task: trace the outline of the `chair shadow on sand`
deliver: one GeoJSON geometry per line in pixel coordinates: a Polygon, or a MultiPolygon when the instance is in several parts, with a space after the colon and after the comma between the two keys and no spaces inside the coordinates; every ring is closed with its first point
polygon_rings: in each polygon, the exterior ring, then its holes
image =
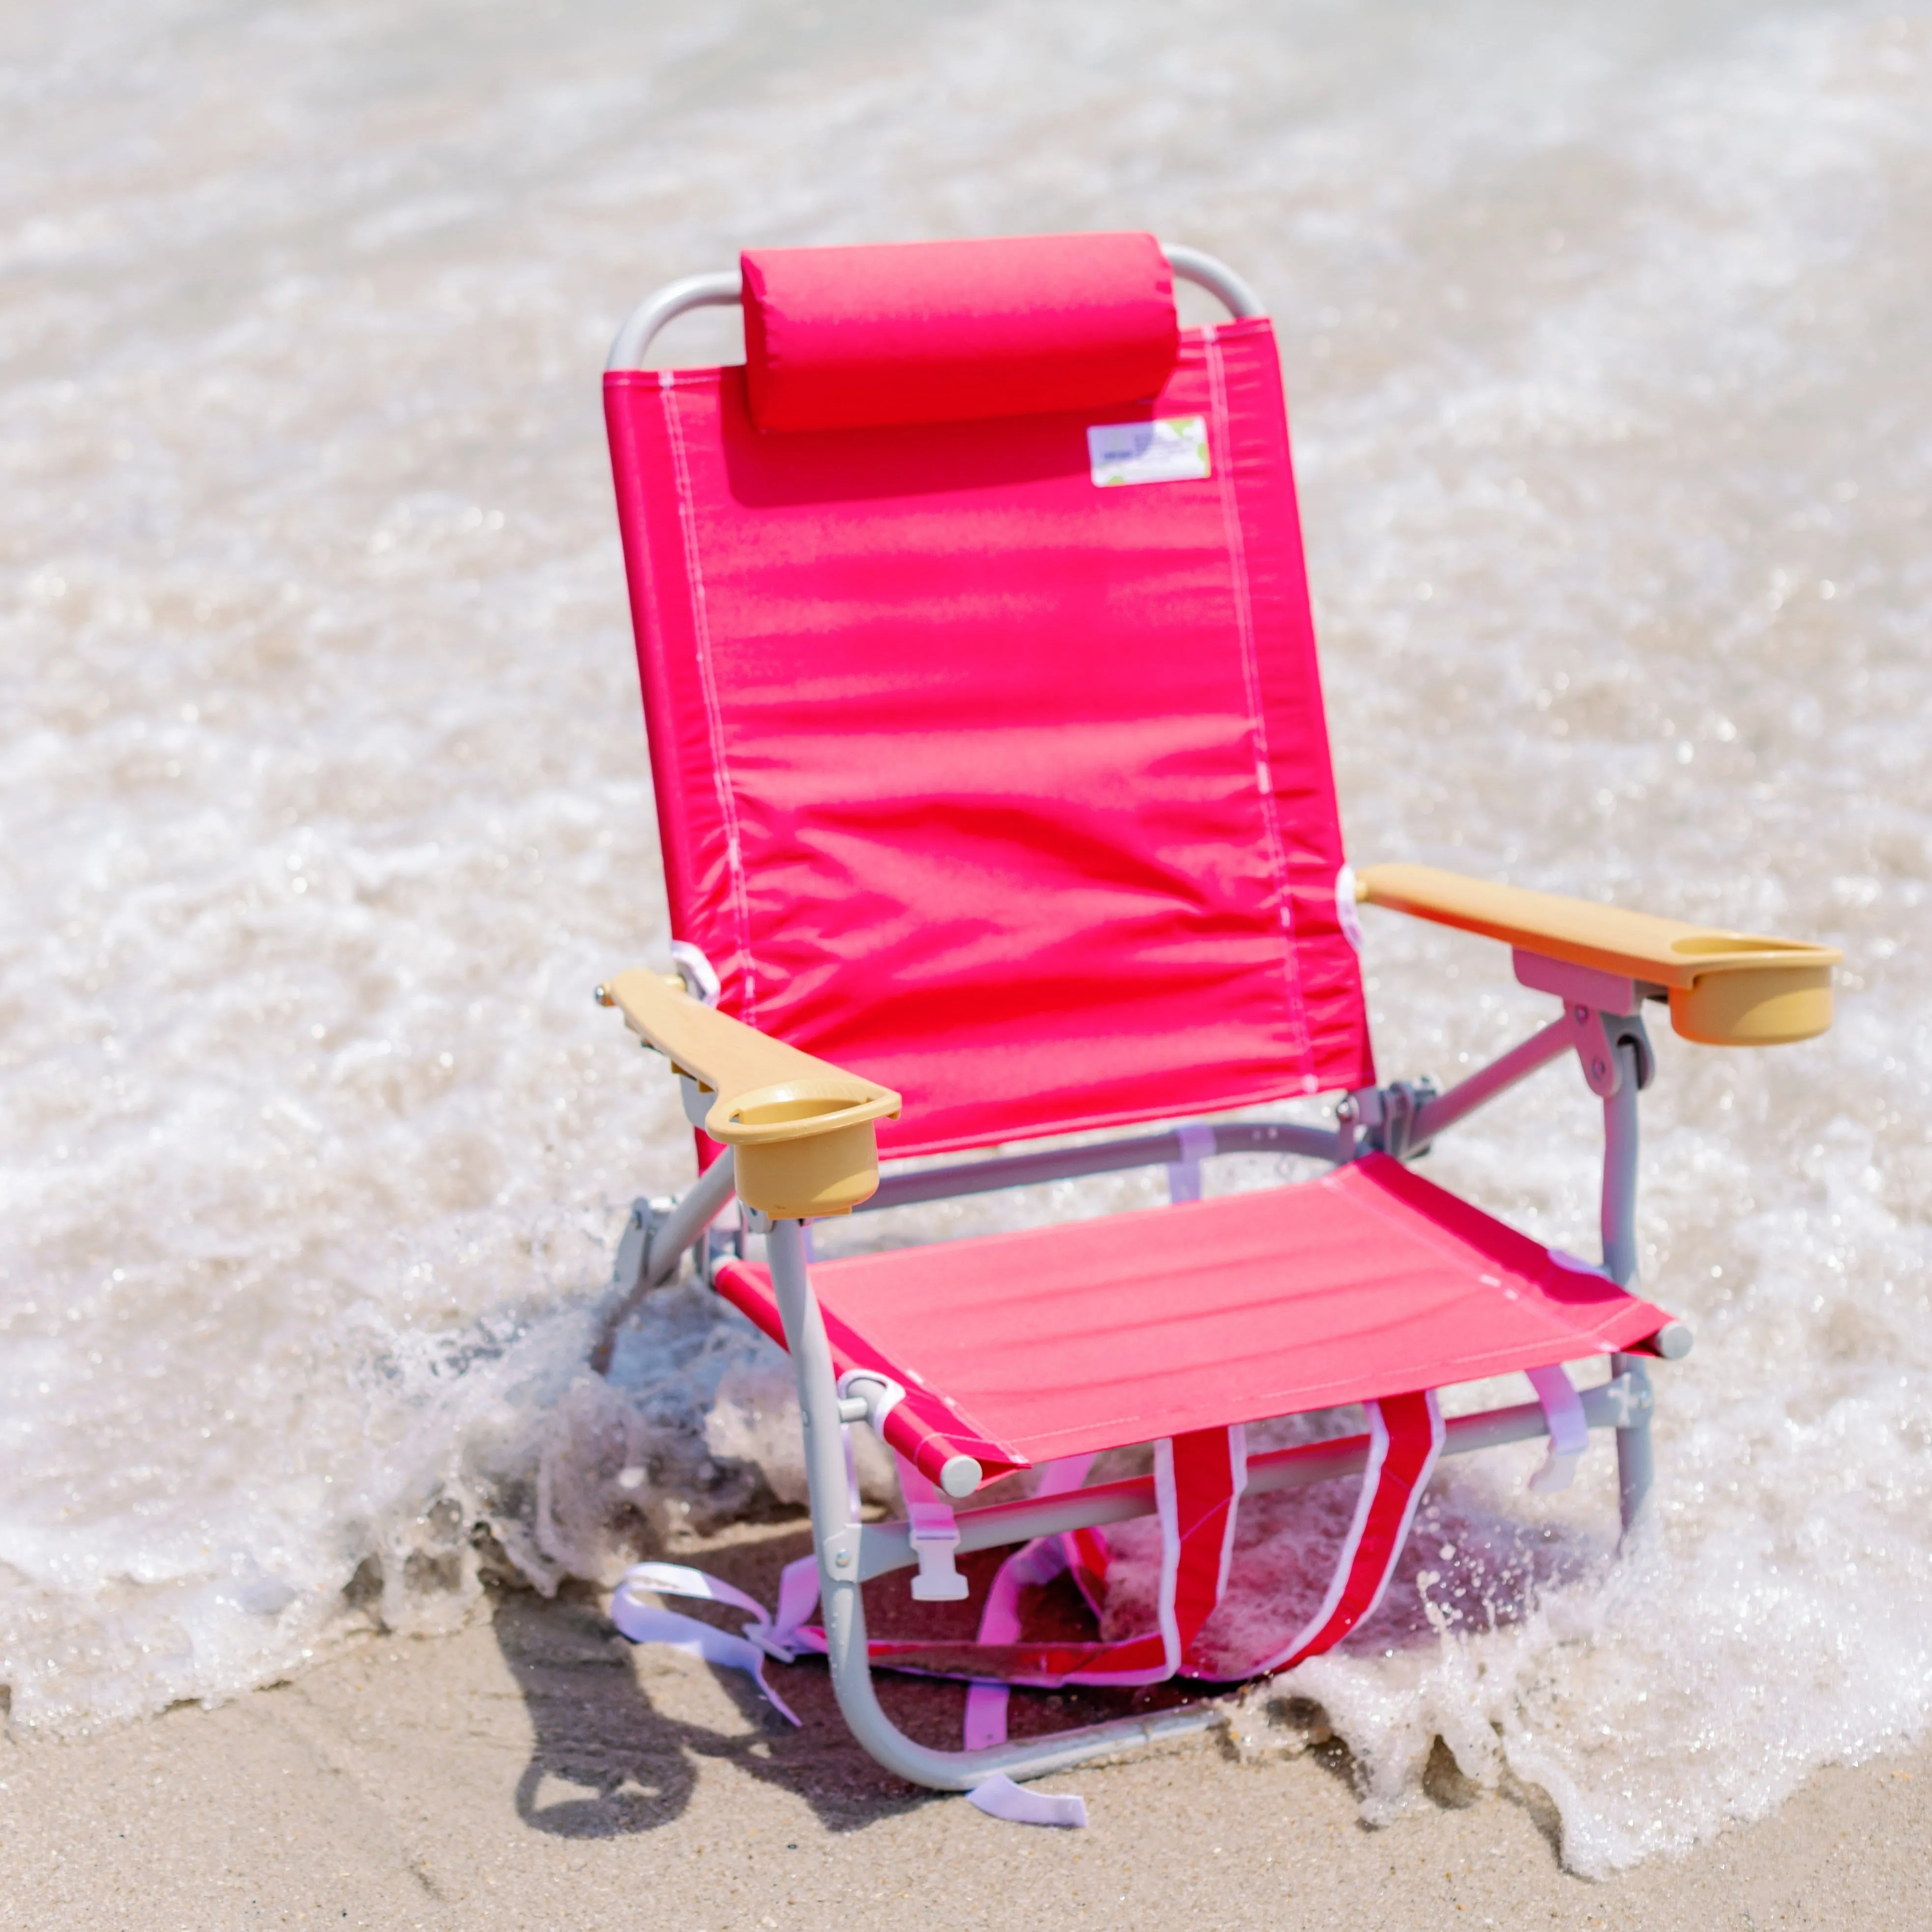
{"type": "MultiPolygon", "coordinates": [[[[734,1707],[742,1728],[731,1731],[670,1714],[653,1700],[654,1679],[676,1703],[688,1696],[680,1678],[706,1668],[674,1652],[631,1649],[610,1626],[602,1593],[579,1586],[548,1602],[529,1592],[505,1592],[495,1608],[494,1635],[526,1705],[533,1734],[530,1758],[515,1788],[517,1815],[530,1828],[562,1838],[596,1839],[650,1832],[676,1821],[689,1807],[707,1760],[802,1796],[828,1830],[853,1831],[932,1802],[939,1795],[909,1786],[872,1762],[846,1731],[822,1661],[770,1666],[772,1682],[802,1722],[794,1729],[737,1670],[709,1672],[734,1707]]],[[[1478,1628],[1520,1622],[1543,1588],[1579,1580],[1610,1556],[1605,1541],[1565,1525],[1534,1527],[1438,1495],[1430,1498],[1385,1600],[1349,1647],[1372,1652],[1435,1645],[1444,1624],[1478,1628]]],[[[1010,1722],[1016,1736],[1157,1709],[1227,1689],[1174,1681],[1130,1691],[1086,1688],[1016,1692],[1010,1722]]],[[[998,1552],[962,1560],[974,1587],[968,1604],[914,1606],[902,1577],[868,1586],[868,1612],[875,1634],[970,1635],[998,1552]]],[[[701,1552],[704,1567],[769,1603],[784,1563],[810,1550],[808,1532],[798,1522],[771,1526],[701,1552]]],[[[896,1721],[917,1739],[946,1748],[958,1745],[964,1693],[962,1685],[880,1674],[880,1696],[896,1721]]],[[[1313,1761],[1352,1788],[1360,1780],[1346,1743],[1329,1734],[1324,1714],[1283,1684],[1268,1706],[1308,1739],[1313,1761]]],[[[1285,1547],[1290,1527],[1315,1531],[1318,1546],[1351,1498],[1340,1486],[1292,1526],[1284,1498],[1249,1516],[1255,1534],[1285,1547]]],[[[1422,1780],[1425,1796],[1448,1809],[1474,1803],[1478,1795],[1439,1739],[1422,1780]]],[[[1083,1612],[1069,1585],[1042,1593],[1029,1609],[1029,1628],[1080,1629],[1083,1612]]],[[[1326,1570],[1318,1557],[1299,1579],[1293,1560],[1245,1566],[1286,1593],[1279,1619],[1326,1570]]],[[[1548,1838],[1555,1826],[1540,1792],[1515,1793],[1548,1838]]]]}
{"type": "MultiPolygon", "coordinates": [[[[794,1729],[770,1706],[742,1672],[708,1668],[670,1650],[632,1649],[610,1628],[601,1592],[569,1587],[550,1602],[521,1591],[499,1597],[493,1624],[500,1649],[524,1698],[533,1733],[530,1758],[516,1785],[516,1813],[530,1828],[562,1838],[600,1838],[649,1832],[674,1822],[688,1807],[707,1760],[803,1797],[828,1830],[850,1831],[932,1802],[941,1795],[910,1786],[875,1763],[851,1738],[838,1710],[826,1666],[815,1658],[769,1667],[772,1683],[802,1720],[794,1729]],[[676,1716],[658,1705],[689,1700],[691,1675],[708,1675],[733,1705],[742,1728],[732,1730],[676,1716]]],[[[1185,1701],[1186,1688],[1166,1684],[1142,1691],[1016,1694],[1012,1715],[1015,1734],[1049,1730],[1185,1701]]],[[[963,1685],[881,1675],[880,1700],[908,1733],[934,1744],[957,1746],[963,1714],[963,1685]]],[[[784,1562],[810,1552],[808,1533],[788,1523],[702,1556],[706,1568],[770,1602],[784,1562]]],[[[948,1634],[970,1634],[972,1606],[913,1606],[902,1581],[868,1588],[875,1630],[941,1628],[964,1607],[968,1619],[948,1634]]],[[[976,1585],[989,1580],[998,1552],[962,1563],[976,1585]]],[[[718,1620],[729,1629],[743,1620],[730,1615],[718,1620]]]]}
{"type": "MultiPolygon", "coordinates": [[[[714,1760],[805,1797],[830,1829],[851,1829],[931,1799],[876,1766],[845,1733],[822,1665],[772,1666],[783,1695],[803,1721],[797,1730],[784,1722],[743,1673],[724,1669],[709,1672],[734,1706],[742,1728],[728,1729],[673,1715],[653,1698],[654,1680],[665,1702],[688,1700],[689,1690],[677,1679],[706,1667],[674,1652],[634,1651],[610,1627],[602,1592],[571,1586],[549,1602],[527,1592],[506,1592],[497,1599],[493,1622],[499,1648],[524,1697],[533,1733],[530,1761],[517,1782],[514,1808],[526,1826],[557,1837],[593,1840],[653,1831],[678,1819],[691,1804],[705,1760],[714,1760]]],[[[707,1568],[770,1600],[782,1562],[809,1550],[803,1531],[788,1524],[730,1548],[704,1553],[707,1568]]],[[[958,1702],[954,1687],[931,1687],[958,1702]]],[[[742,1618],[721,1620],[734,1629],[742,1618]]]]}

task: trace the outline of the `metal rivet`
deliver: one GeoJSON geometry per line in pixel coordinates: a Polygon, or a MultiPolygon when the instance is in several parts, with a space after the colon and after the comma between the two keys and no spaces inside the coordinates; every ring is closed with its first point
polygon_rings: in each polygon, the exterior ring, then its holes
{"type": "Polygon", "coordinates": [[[1594,1076],[1599,1078],[1604,1078],[1606,1072],[1606,1063],[1600,1057],[1593,1060],[1592,1063],[1592,1070],[1594,1076]]]}
{"type": "Polygon", "coordinates": [[[836,1567],[843,1569],[850,1567],[851,1556],[849,1550],[841,1549],[836,1552],[834,1560],[836,1567]]]}
{"type": "Polygon", "coordinates": [[[1587,1022],[1590,1010],[1586,1005],[1578,1004],[1573,1009],[1574,1018],[1577,1024],[1582,1024],[1587,1022]]]}

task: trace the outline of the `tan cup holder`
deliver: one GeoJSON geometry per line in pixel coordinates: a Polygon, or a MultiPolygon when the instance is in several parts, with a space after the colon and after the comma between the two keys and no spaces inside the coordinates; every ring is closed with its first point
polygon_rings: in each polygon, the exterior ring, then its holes
{"type": "Polygon", "coordinates": [[[1703,1043],[1720,1046],[1768,1046],[1792,1042],[1816,1036],[1828,1030],[1832,1017],[1832,968],[1828,964],[1796,964],[1731,970],[1716,970],[1701,976],[1690,988],[1672,988],[1669,996],[1673,1028],[1682,1036],[1703,1043]]]}
{"type": "Polygon", "coordinates": [[[1680,938],[1670,942],[1671,952],[1688,957],[1724,956],[1778,954],[1789,956],[1811,950],[1779,940],[1710,933],[1680,938]]]}
{"type": "Polygon", "coordinates": [[[735,1095],[721,1120],[718,1136],[734,1145],[737,1191],[746,1204],[778,1219],[815,1217],[846,1213],[871,1196],[878,1184],[875,1120],[897,1108],[897,1096],[865,1083],[834,1076],[775,1084],[735,1095]]]}
{"type": "Polygon", "coordinates": [[[845,1096],[833,1097],[806,1096],[755,1100],[734,1107],[729,1118],[734,1126],[753,1129],[780,1127],[802,1122],[829,1122],[838,1115],[863,1109],[871,1096],[845,1096]]]}
{"type": "Polygon", "coordinates": [[[806,1219],[848,1214],[875,1192],[878,1182],[876,1130],[872,1119],[802,1138],[737,1143],[734,1149],[736,1192],[744,1203],[776,1219],[806,1219]]]}

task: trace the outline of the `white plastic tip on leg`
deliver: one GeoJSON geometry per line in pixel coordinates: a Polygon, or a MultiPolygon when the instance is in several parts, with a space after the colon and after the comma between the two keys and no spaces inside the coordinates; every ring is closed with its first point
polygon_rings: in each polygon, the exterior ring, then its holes
{"type": "Polygon", "coordinates": [[[1694,1335],[1688,1325],[1678,1320],[1666,1323],[1652,1339],[1658,1355],[1666,1360],[1674,1361],[1683,1359],[1690,1353],[1694,1345],[1694,1335]]]}
{"type": "Polygon", "coordinates": [[[968,1792],[968,1802],[987,1815],[1011,1822],[1082,1829],[1088,1824],[1084,1799],[1078,1796],[1049,1794],[1021,1786],[1004,1773],[998,1773],[984,1780],[968,1792]]]}
{"type": "Polygon", "coordinates": [[[982,1468],[975,1459],[963,1455],[955,1455],[946,1461],[940,1474],[940,1487],[946,1495],[958,1500],[975,1493],[982,1480],[982,1468]]]}

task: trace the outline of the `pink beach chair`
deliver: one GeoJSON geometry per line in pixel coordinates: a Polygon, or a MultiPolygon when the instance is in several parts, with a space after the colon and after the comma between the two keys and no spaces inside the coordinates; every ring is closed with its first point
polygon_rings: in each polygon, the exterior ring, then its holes
{"type": "Polygon", "coordinates": [[[678,1198],[639,1203],[620,1255],[631,1298],[676,1277],[684,1259],[792,1356],[804,1423],[815,1556],[789,1573],[776,1615],[687,1568],[640,1564],[613,1603],[620,1628],[744,1665],[820,1649],[859,1741],[904,1778],[1033,1816],[1011,1783],[1205,1720],[1198,1707],[1006,1742],[1004,1685],[1240,1678],[1282,1670],[1342,1640],[1378,1601],[1438,1458],[1547,1436],[1541,1485],[1560,1487],[1593,1428],[1614,1432],[1626,1527],[1651,1488],[1649,1361],[1689,1348],[1685,1328],[1634,1293],[1638,1094],[1653,1070],[1642,1005],[1665,999],[1679,1034],[1719,1045],[1802,1040],[1828,1025],[1833,952],[1399,865],[1345,865],[1316,664],[1275,340],[1253,292],[1220,262],[1139,234],[746,253],[740,271],[672,284],[626,323],[607,375],[607,406],[668,891],[676,975],[625,971],[598,992],[679,1074],[701,1174],[678,1198]],[[1543,1030],[1456,1087],[1376,1083],[1363,998],[1358,901],[1491,936],[1511,947],[1516,978],[1560,1004],[1543,1030]],[[1550,1250],[1422,1178],[1409,1163],[1482,1102],[1573,1053],[1605,1120],[1600,1266],[1550,1250]],[[1204,1654],[1197,1640],[1223,1591],[1243,1496],[1354,1477],[1358,1499],[1324,1599],[1251,1655],[1204,1654]],[[1169,1206],[814,1262],[813,1219],[1151,1164],[1168,1168],[1169,1206]],[[1028,1636],[1026,1588],[1069,1569],[1092,1602],[1106,1600],[1108,1525],[1152,1514],[1162,1528],[1159,1604],[1145,1628],[1103,1639],[1028,1636]],[[1007,1546],[976,1641],[868,1642],[862,1584],[905,1568],[919,1599],[963,1597],[957,1554],[1007,1546]],[[970,1679],[965,1750],[910,1741],[876,1700],[875,1664],[970,1679]],[[639,366],[656,332],[695,305],[742,302],[745,366],[648,372],[639,366]],[[900,1459],[904,1520],[860,1521],[842,1432],[863,1421],[900,1459]],[[1202,1198],[1204,1160],[1259,1150],[1315,1157],[1327,1171],[1301,1184],[1202,1198]],[[1249,1425],[1355,1403],[1363,1432],[1250,1455],[1249,1425]],[[1436,1390],[1520,1371],[1536,1400],[1444,1422],[1436,1390]],[[742,1639],[662,1606],[672,1594],[712,1596],[752,1612],[742,1639]],[[1209,290],[1233,319],[1180,330],[1174,277],[1209,290]],[[1088,1483],[1098,1454],[1152,1444],[1150,1476],[1088,1483]],[[1333,1126],[1255,1111],[1334,1095],[1333,1126]],[[986,1484],[1030,1469],[1030,1494],[962,1508],[986,1484]],[[734,1194],[742,1214],[730,1240],[711,1231],[734,1194]],[[1564,1365],[1607,1370],[1580,1390],[1564,1365]]]}

